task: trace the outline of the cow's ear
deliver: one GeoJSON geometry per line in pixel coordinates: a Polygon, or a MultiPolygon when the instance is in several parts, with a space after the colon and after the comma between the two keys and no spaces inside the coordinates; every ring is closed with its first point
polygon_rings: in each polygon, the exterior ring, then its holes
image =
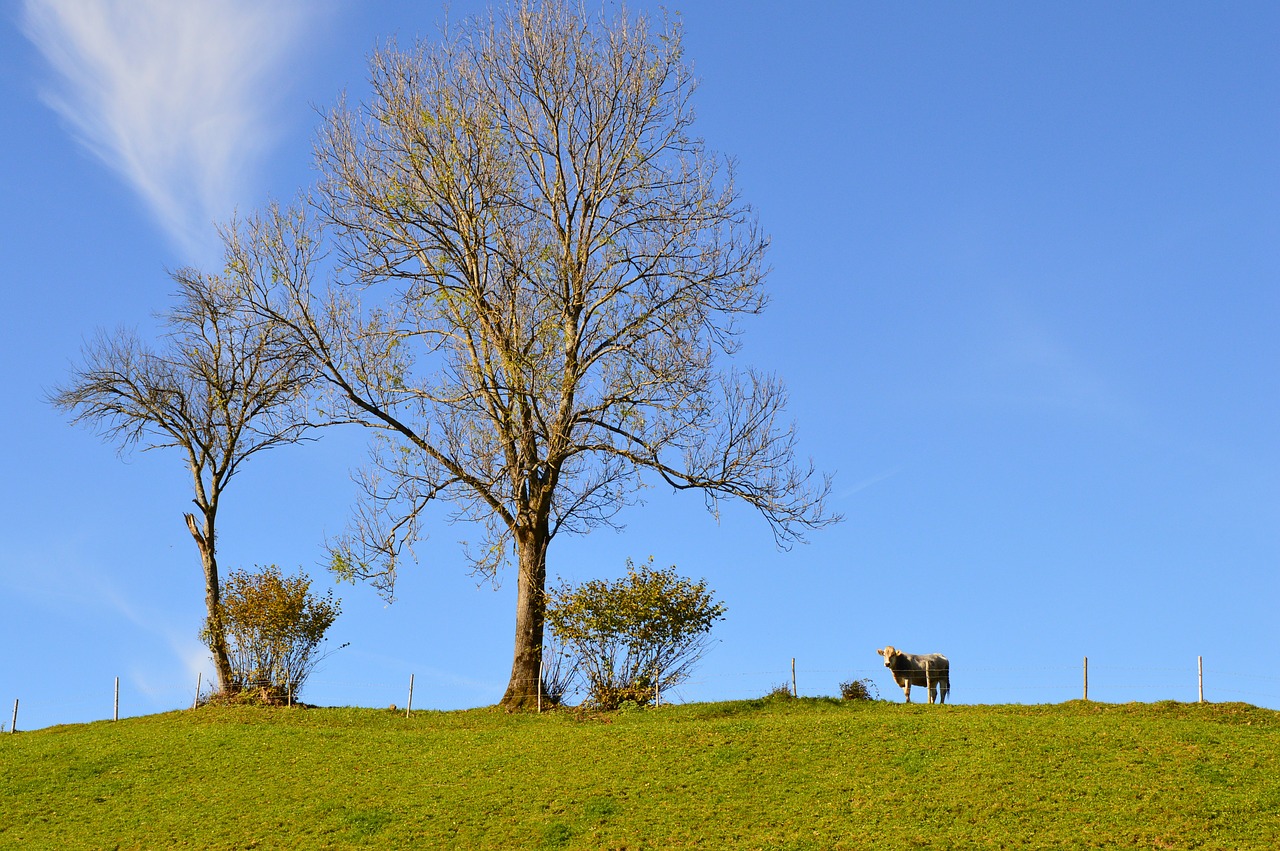
{"type": "Polygon", "coordinates": [[[885,654],[885,650],[881,649],[877,649],[876,652],[879,655],[884,656],[885,654]]]}

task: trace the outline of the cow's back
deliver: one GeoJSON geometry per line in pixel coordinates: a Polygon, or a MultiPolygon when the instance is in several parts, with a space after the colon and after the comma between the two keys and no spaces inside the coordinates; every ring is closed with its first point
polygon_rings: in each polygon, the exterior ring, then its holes
{"type": "Polygon", "coordinates": [[[936,653],[921,655],[917,657],[920,661],[922,670],[923,670],[925,661],[929,663],[930,672],[940,679],[949,675],[949,660],[945,655],[936,653]]]}
{"type": "Polygon", "coordinates": [[[909,682],[913,685],[927,685],[927,680],[940,681],[949,680],[949,661],[944,654],[909,654],[900,652],[895,659],[896,664],[891,670],[899,684],[909,682]],[[926,663],[928,667],[928,673],[926,676],[926,663]]]}

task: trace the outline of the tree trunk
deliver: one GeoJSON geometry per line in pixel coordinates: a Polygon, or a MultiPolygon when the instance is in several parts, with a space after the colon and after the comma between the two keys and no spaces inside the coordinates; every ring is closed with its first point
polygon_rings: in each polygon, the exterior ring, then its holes
{"type": "Polygon", "coordinates": [[[537,706],[541,668],[545,613],[546,552],[550,540],[544,529],[534,533],[517,536],[519,563],[514,654],[510,681],[500,705],[509,710],[535,710],[537,706]]]}
{"type": "Polygon", "coordinates": [[[210,637],[209,645],[213,655],[218,681],[218,692],[227,693],[233,685],[233,676],[226,639],[226,631],[221,617],[219,577],[215,551],[214,522],[213,515],[206,511],[203,530],[198,528],[194,514],[185,514],[185,520],[200,552],[205,580],[206,604],[208,619],[207,624],[210,637]]]}

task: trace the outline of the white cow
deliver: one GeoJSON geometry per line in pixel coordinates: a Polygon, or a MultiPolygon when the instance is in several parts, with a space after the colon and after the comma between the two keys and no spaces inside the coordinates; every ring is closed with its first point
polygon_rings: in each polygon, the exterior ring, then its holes
{"type": "Polygon", "coordinates": [[[935,703],[935,689],[939,692],[937,703],[944,704],[949,692],[949,661],[943,654],[927,654],[921,655],[904,653],[891,646],[876,650],[884,659],[885,666],[889,668],[897,685],[903,689],[907,704],[910,703],[910,690],[912,685],[924,686],[928,692],[928,703],[935,703]]]}

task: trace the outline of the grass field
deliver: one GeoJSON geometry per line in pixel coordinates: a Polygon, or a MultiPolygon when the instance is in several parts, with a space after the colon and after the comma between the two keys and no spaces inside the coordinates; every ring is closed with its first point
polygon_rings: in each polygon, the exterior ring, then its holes
{"type": "Polygon", "coordinates": [[[930,706],[820,699],[766,700],[674,706],[579,719],[570,712],[514,716],[492,709],[445,713],[350,709],[212,708],[0,736],[0,846],[19,848],[742,848],[778,849],[1007,847],[1280,848],[1280,713],[1241,704],[1102,704],[1078,702],[1040,706],[930,706]]]}

